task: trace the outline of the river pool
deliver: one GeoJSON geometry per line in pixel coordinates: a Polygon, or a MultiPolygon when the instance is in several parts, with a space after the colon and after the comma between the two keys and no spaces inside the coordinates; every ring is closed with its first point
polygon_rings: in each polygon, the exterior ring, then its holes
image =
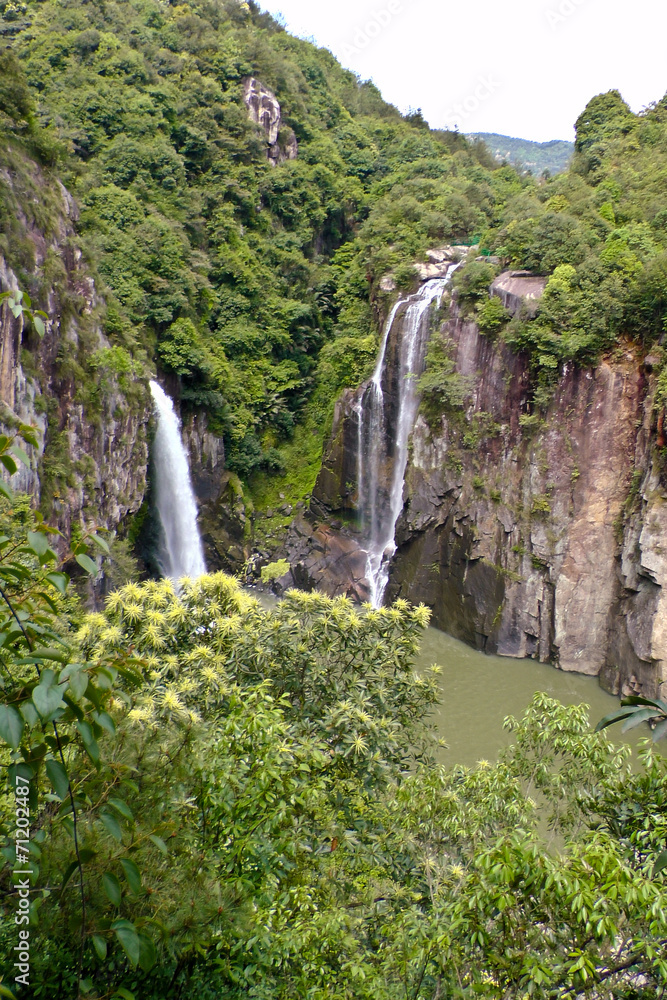
{"type": "MultiPolygon", "coordinates": [[[[428,628],[416,666],[423,668],[435,663],[441,667],[441,702],[435,712],[440,736],[448,742],[448,748],[441,751],[442,763],[474,766],[479,759],[495,760],[500,749],[511,742],[511,734],[503,729],[503,720],[508,715],[521,716],[537,690],[544,692],[566,704],[578,704],[584,702],[590,706],[590,717],[593,726],[604,716],[619,707],[619,700],[600,689],[597,678],[564,672],[530,659],[516,659],[486,655],[434,628],[428,628]]],[[[650,733],[645,725],[622,736],[619,724],[609,730],[610,737],[635,744],[650,733]]]]}

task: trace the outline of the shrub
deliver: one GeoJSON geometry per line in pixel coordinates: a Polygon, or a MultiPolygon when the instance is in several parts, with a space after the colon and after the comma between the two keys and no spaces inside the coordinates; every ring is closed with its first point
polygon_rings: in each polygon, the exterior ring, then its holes
{"type": "Polygon", "coordinates": [[[261,579],[263,583],[269,583],[279,579],[287,574],[290,570],[290,563],[285,559],[280,559],[261,568],[261,579]]]}

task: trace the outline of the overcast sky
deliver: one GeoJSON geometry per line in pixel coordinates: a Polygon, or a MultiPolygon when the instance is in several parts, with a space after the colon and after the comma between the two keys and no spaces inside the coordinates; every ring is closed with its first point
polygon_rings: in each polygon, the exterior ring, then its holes
{"type": "Polygon", "coordinates": [[[330,49],[345,66],[376,83],[386,99],[403,110],[420,107],[432,127],[456,127],[465,132],[487,131],[542,141],[558,138],[573,139],[573,123],[592,95],[617,87],[635,111],[662,97],[667,90],[665,40],[667,33],[667,4],[660,0],[422,0],[258,0],[265,10],[282,15],[288,30],[330,49]]]}

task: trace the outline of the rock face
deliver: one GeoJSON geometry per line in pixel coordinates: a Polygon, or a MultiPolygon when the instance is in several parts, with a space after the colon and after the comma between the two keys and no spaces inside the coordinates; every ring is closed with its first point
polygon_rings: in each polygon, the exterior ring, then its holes
{"type": "Polygon", "coordinates": [[[267,143],[267,158],[275,165],[286,160],[296,159],[298,154],[298,146],[295,134],[291,129],[281,129],[281,108],[275,94],[267,87],[254,77],[248,77],[243,80],[243,95],[250,119],[263,129],[267,143]]]}
{"type": "Polygon", "coordinates": [[[241,484],[237,476],[224,468],[225,456],[223,439],[209,432],[205,415],[197,414],[189,417],[183,424],[183,435],[189,455],[192,483],[199,509],[199,523],[207,567],[212,572],[220,570],[236,573],[241,570],[250,552],[246,543],[247,527],[247,517],[241,484]]]}
{"type": "Polygon", "coordinates": [[[505,271],[496,278],[491,285],[490,290],[491,294],[499,297],[510,314],[515,315],[523,306],[529,313],[534,313],[537,305],[545,290],[547,278],[534,276],[528,271],[505,271]]]}
{"type": "Polygon", "coordinates": [[[286,548],[286,557],[290,564],[291,585],[304,590],[319,590],[332,597],[345,596],[360,603],[369,600],[369,587],[365,578],[366,562],[365,553],[361,550],[356,532],[345,528],[338,522],[332,525],[318,519],[312,509],[310,513],[298,515],[291,527],[286,548]]]}
{"type": "Polygon", "coordinates": [[[25,160],[20,169],[2,175],[13,191],[16,216],[30,263],[21,284],[6,260],[0,256],[0,290],[22,289],[38,292],[35,306],[46,310],[49,318],[43,340],[10,313],[5,302],[0,312],[0,399],[4,408],[3,423],[10,428],[19,420],[37,426],[41,447],[29,448],[31,465],[11,478],[15,490],[31,493],[66,536],[60,546],[66,547],[72,525],[99,526],[113,531],[141,506],[144,494],[148,453],[147,430],[151,412],[147,387],[139,383],[123,389],[98,318],[100,305],[94,283],[84,265],[73,225],[78,213],[72,198],[61,184],[49,181],[35,164],[25,160]],[[48,231],[38,228],[26,210],[27,191],[47,190],[52,210],[48,231]],[[59,260],[59,278],[46,289],[40,287],[45,263],[59,260]]]}
{"type": "Polygon", "coordinates": [[[634,463],[634,424],[642,401],[638,360],[628,351],[624,359],[601,363],[594,371],[565,369],[542,427],[517,419],[526,406],[527,377],[520,359],[488,343],[473,324],[454,319],[448,324],[460,373],[476,377],[468,430],[445,417],[440,428],[431,430],[421,418],[416,425],[407,487],[408,501],[399,530],[399,548],[392,576],[391,593],[433,603],[436,624],[480,648],[503,655],[528,656],[555,661],[563,669],[598,675],[608,660],[610,612],[616,598],[617,535],[634,463]]]}
{"type": "MultiPolygon", "coordinates": [[[[667,470],[657,442],[653,376],[630,343],[588,371],[564,366],[548,411],[542,419],[530,413],[529,372],[525,359],[481,334],[476,325],[462,317],[454,301],[445,325],[457,371],[473,387],[464,412],[447,413],[432,427],[419,415],[414,429],[387,601],[400,597],[432,607],[434,625],[490,653],[551,661],[563,670],[598,675],[609,690],[657,695],[667,672],[667,470]]],[[[294,582],[332,592],[364,593],[368,584],[359,577],[359,556],[352,552],[356,533],[335,521],[355,509],[355,393],[348,390],[340,399],[314,496],[319,517],[318,538],[299,527],[300,549],[291,536],[294,582]]],[[[493,284],[511,312],[537,299],[545,280],[508,273],[493,284]]]]}
{"type": "Polygon", "coordinates": [[[446,276],[452,264],[464,259],[470,248],[467,246],[453,245],[428,249],[425,254],[427,261],[416,264],[415,268],[421,282],[446,276]]]}

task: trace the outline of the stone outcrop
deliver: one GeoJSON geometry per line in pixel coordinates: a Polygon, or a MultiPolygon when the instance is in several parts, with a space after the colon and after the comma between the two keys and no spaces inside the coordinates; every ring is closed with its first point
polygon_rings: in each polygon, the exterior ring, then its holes
{"type": "MultiPolygon", "coordinates": [[[[432,427],[419,415],[413,434],[397,540],[386,599],[404,598],[431,606],[435,625],[489,653],[551,661],[564,670],[598,675],[609,690],[656,696],[667,677],[667,474],[657,439],[653,373],[630,343],[590,369],[563,366],[549,409],[541,417],[531,412],[530,375],[526,359],[480,333],[475,323],[462,317],[454,300],[445,325],[457,371],[471,387],[464,412],[450,412],[432,427]]],[[[349,389],[340,398],[311,507],[319,516],[317,539],[299,523],[287,541],[295,582],[334,593],[366,593],[355,528],[341,525],[356,510],[356,394],[349,389]]],[[[538,300],[546,280],[508,272],[493,285],[511,312],[538,300]]]]}
{"type": "MultiPolygon", "coordinates": [[[[363,603],[369,599],[368,583],[365,578],[366,566],[366,557],[360,546],[358,536],[353,528],[346,528],[339,522],[330,523],[317,518],[316,507],[309,512],[298,514],[290,529],[285,555],[290,564],[291,585],[304,590],[318,590],[332,597],[344,596],[363,603]]],[[[284,590],[287,581],[282,581],[284,590]]]]}
{"type": "Polygon", "coordinates": [[[248,77],[243,80],[243,95],[250,119],[264,131],[267,145],[267,158],[275,165],[286,160],[296,159],[298,154],[298,144],[293,130],[281,126],[282,122],[280,104],[275,94],[267,87],[254,77],[248,77]]]}
{"type": "Polygon", "coordinates": [[[459,245],[448,245],[441,247],[433,248],[426,251],[426,262],[416,263],[415,268],[421,282],[446,276],[452,264],[465,259],[471,247],[459,245]]]}
{"type": "Polygon", "coordinates": [[[618,553],[617,533],[634,465],[634,423],[642,401],[638,360],[629,350],[623,360],[604,361],[593,371],[565,369],[543,425],[531,426],[523,391],[528,382],[520,359],[489,343],[472,324],[456,318],[449,323],[449,334],[456,345],[457,366],[461,374],[477,376],[467,427],[447,418],[433,431],[420,417],[413,436],[413,454],[406,486],[408,500],[398,532],[399,548],[392,574],[391,593],[433,603],[436,623],[480,648],[503,655],[530,656],[557,662],[561,669],[599,675],[608,660],[610,613],[617,596],[616,565],[618,553]],[[529,421],[517,420],[522,408],[529,421]]]}
{"type": "Polygon", "coordinates": [[[529,271],[504,271],[492,283],[490,287],[491,294],[500,298],[505,308],[510,314],[514,315],[523,307],[529,315],[534,314],[546,287],[547,278],[534,276],[529,271]]]}

